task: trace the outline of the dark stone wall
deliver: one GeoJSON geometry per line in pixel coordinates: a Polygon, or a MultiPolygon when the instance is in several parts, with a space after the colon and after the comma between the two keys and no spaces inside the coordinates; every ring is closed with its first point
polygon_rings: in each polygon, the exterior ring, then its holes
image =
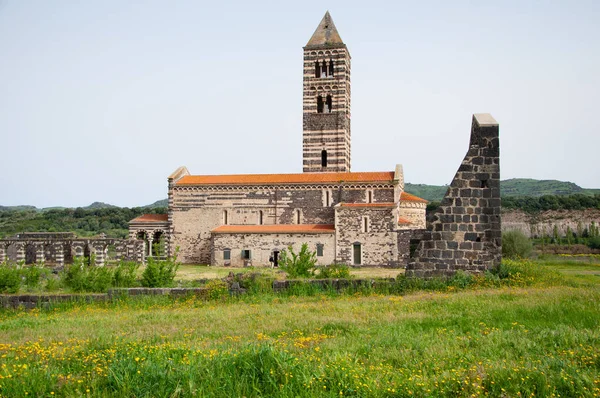
{"type": "Polygon", "coordinates": [[[407,275],[425,277],[454,274],[458,270],[473,272],[482,272],[500,263],[501,259],[500,176],[499,151],[499,125],[489,114],[477,114],[473,116],[470,143],[470,147],[432,221],[418,246],[415,258],[408,265],[406,271],[407,275]]]}

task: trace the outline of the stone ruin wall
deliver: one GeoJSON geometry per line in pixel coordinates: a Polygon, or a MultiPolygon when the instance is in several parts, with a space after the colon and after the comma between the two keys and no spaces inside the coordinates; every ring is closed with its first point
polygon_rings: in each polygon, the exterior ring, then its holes
{"type": "Polygon", "coordinates": [[[96,264],[102,267],[108,259],[108,248],[113,247],[115,258],[130,261],[145,262],[143,241],[127,239],[93,238],[77,238],[72,234],[67,233],[58,235],[54,233],[37,233],[35,234],[19,234],[12,238],[0,240],[0,262],[9,261],[31,263],[43,263],[62,266],[66,263],[71,263],[73,258],[94,255],[96,264]]]}
{"type": "Polygon", "coordinates": [[[470,147],[434,217],[418,246],[413,260],[407,265],[406,272],[408,276],[428,277],[437,276],[451,276],[459,270],[478,273],[482,272],[501,263],[501,218],[500,187],[499,138],[499,126],[490,114],[474,114],[472,122],[470,147]]]}

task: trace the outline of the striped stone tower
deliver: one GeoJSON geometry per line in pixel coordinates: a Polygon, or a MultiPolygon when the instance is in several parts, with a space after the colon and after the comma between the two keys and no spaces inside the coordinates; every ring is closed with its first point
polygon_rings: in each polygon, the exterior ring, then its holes
{"type": "Polygon", "coordinates": [[[327,12],[304,49],[303,86],[303,172],[350,172],[351,155],[350,108],[350,55],[337,30],[329,13],[327,12]]]}

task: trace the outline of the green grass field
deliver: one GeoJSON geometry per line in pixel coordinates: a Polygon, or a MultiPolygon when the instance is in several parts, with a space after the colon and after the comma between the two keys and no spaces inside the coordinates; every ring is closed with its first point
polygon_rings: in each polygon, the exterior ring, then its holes
{"type": "Polygon", "coordinates": [[[350,294],[327,292],[300,296],[260,294],[206,301],[192,298],[179,301],[161,297],[91,305],[74,304],[31,311],[0,311],[0,396],[74,396],[163,397],[174,396],[271,397],[350,396],[371,397],[540,396],[585,397],[600,396],[600,262],[549,258],[531,266],[532,272],[514,275],[515,285],[493,288],[476,285],[465,290],[452,287],[436,292],[417,291],[403,296],[366,292],[350,294]]]}

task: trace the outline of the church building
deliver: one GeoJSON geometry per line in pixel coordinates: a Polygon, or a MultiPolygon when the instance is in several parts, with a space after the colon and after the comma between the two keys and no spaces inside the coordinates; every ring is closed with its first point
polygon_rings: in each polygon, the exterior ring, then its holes
{"type": "Polygon", "coordinates": [[[404,191],[403,169],[400,164],[387,171],[351,172],[351,120],[350,83],[351,57],[328,11],[304,48],[303,69],[303,158],[302,173],[284,174],[193,175],[184,167],[180,167],[168,177],[168,213],[165,217],[145,215],[130,221],[131,238],[140,237],[151,243],[164,236],[168,253],[172,254],[179,248],[178,259],[184,263],[239,266],[269,266],[272,259],[276,262],[280,252],[290,246],[297,250],[305,243],[316,253],[319,265],[342,263],[352,265],[405,267],[409,257],[410,238],[414,230],[424,230],[426,201],[404,191]]]}

